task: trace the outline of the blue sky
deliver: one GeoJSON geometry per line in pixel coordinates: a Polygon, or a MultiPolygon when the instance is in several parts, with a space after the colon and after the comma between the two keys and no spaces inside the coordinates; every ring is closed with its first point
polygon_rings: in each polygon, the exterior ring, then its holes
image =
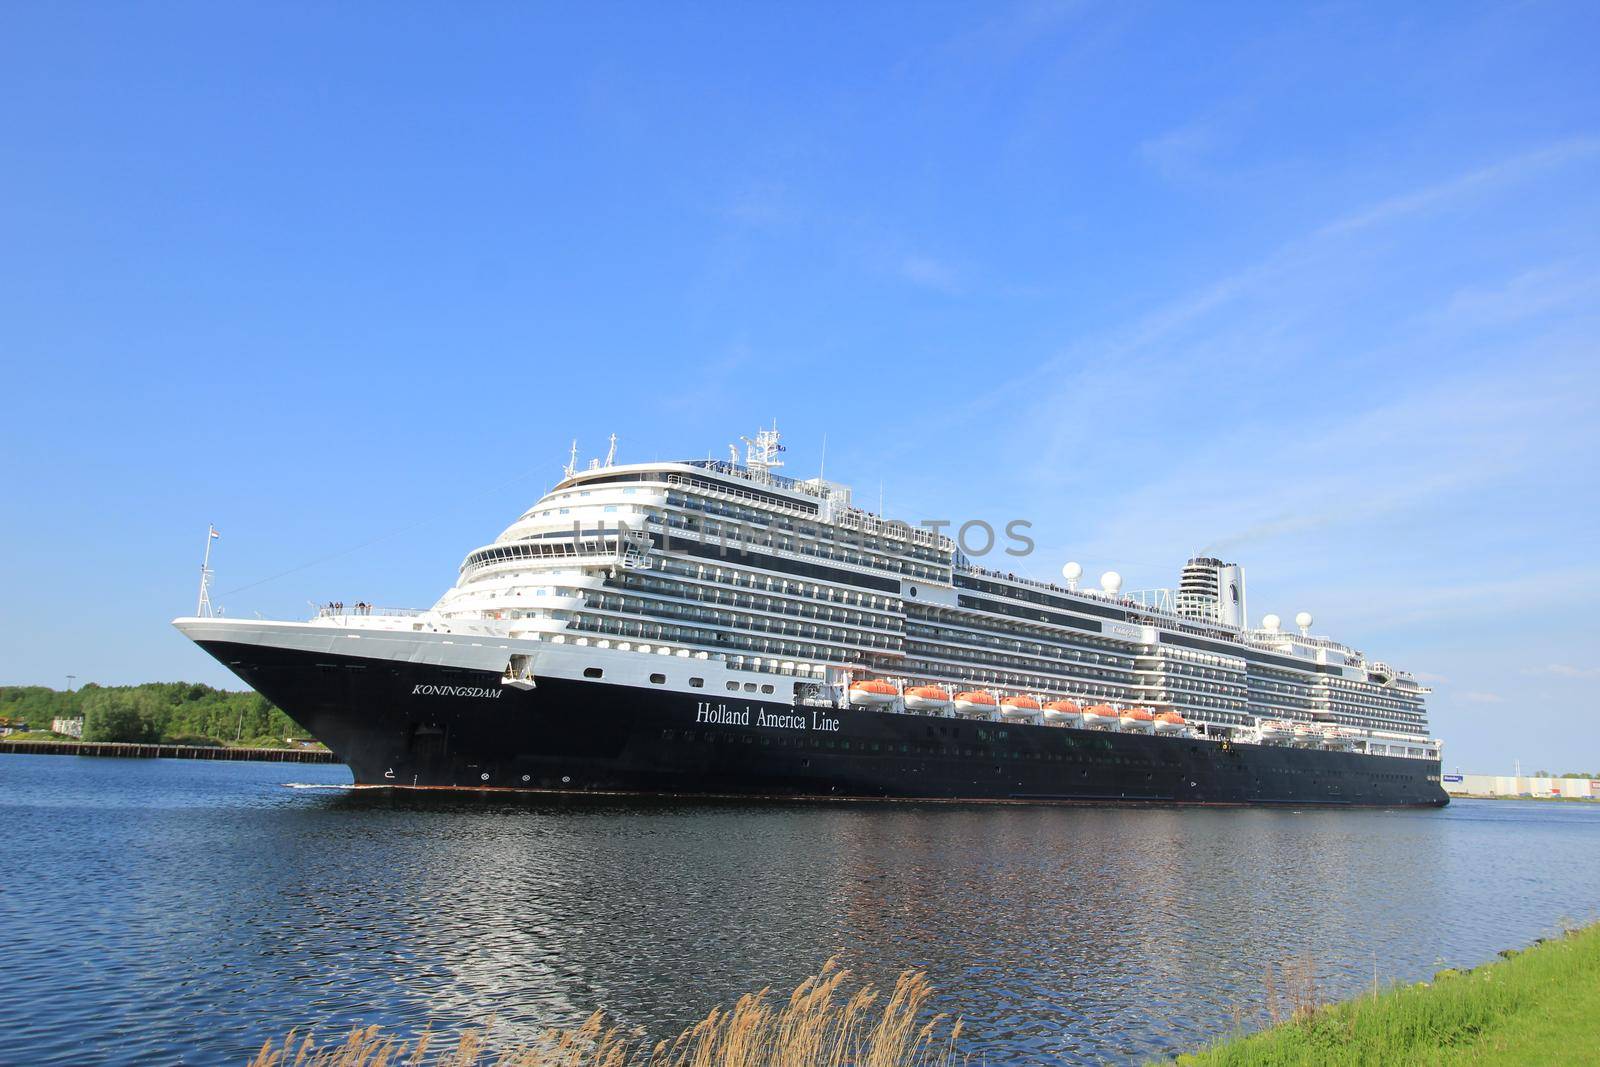
{"type": "Polygon", "coordinates": [[[1322,630],[1426,676],[1452,768],[1600,769],[1597,482],[1600,309],[1600,9],[1583,4],[1063,5],[680,6],[12,5],[0,14],[0,471],[0,683],[230,678],[166,624],[191,609],[206,523],[220,527],[217,589],[229,614],[294,615],[325,599],[426,606],[449,584],[462,555],[493,536],[556,479],[572,437],[592,456],[615,430],[622,460],[704,456],[773,417],[787,433],[791,473],[813,474],[825,434],[828,472],[904,518],[1030,519],[1040,548],[1015,568],[1048,577],[1067,559],[1122,571],[1130,588],[1170,584],[1185,557],[1205,547],[1246,564],[1252,615],[1313,610],[1322,630]]]}

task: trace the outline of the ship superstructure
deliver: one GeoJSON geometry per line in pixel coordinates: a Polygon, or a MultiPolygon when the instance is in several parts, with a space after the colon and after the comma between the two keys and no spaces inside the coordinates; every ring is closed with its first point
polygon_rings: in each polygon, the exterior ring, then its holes
{"type": "MultiPolygon", "coordinates": [[[[178,625],[311,728],[289,703],[307,698],[292,657],[264,668],[246,650],[253,645],[357,657],[333,675],[348,688],[351,673],[387,662],[437,666],[439,673],[407,697],[455,697],[422,686],[493,690],[496,697],[463,696],[464,703],[533,695],[557,682],[596,697],[572,714],[598,714],[618,700],[694,708],[700,727],[718,716],[758,715],[874,717],[903,731],[917,719],[1003,724],[999,734],[1045,745],[1138,734],[1155,754],[1188,740],[1195,753],[1287,750],[1275,757],[1322,767],[1308,752],[1368,761],[1366,774],[1435,783],[1441,745],[1429,735],[1423,687],[1411,676],[1312,632],[1304,612],[1291,633],[1272,615],[1248,627],[1243,568],[1208,555],[1189,560],[1175,589],[1123,593],[1119,576],[1108,571],[1097,588],[1079,588],[1080,567],[1067,565],[1063,585],[979,566],[943,531],[891,520],[854,505],[849,487],[819,477],[802,480],[780,475],[783,449],[775,427],[747,439],[743,458],[628,464],[570,461],[559,483],[491,542],[466,554],[455,584],[427,612],[348,615],[326,612],[303,624],[180,619],[178,625]]],[[[416,746],[419,730],[440,730],[427,758],[449,762],[451,726],[425,723],[407,710],[382,730],[407,735],[379,760],[391,765],[416,746]]],[[[871,760],[852,768],[850,795],[906,795],[904,789],[860,787],[871,760]]],[[[941,755],[978,750],[948,740],[985,727],[965,725],[941,736],[941,755]]],[[[546,781],[533,771],[499,782],[497,770],[477,782],[516,787],[546,781]]],[[[1155,799],[1241,799],[1242,779],[1226,797],[1159,794],[1155,799]]],[[[345,714],[335,731],[358,737],[357,715],[345,714]]],[[[324,715],[338,714],[336,694],[319,693],[324,715]]],[[[971,796],[993,796],[996,787],[974,780],[971,796]]],[[[926,795],[962,795],[946,781],[926,795]]],[[[1425,801],[1442,803],[1442,791],[1424,784],[1425,801]]],[[[786,778],[778,793],[809,792],[786,778]]],[[[1334,784],[1340,802],[1365,802],[1334,784]]],[[[1025,794],[1070,797],[1069,790],[1025,794]]]]}

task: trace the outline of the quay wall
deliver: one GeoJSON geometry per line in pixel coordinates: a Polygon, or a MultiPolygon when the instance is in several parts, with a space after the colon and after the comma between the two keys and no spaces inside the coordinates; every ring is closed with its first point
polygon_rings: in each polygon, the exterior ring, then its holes
{"type": "Polygon", "coordinates": [[[1510,797],[1523,797],[1600,800],[1600,780],[1581,778],[1563,778],[1445,773],[1443,777],[1443,787],[1450,796],[1510,797]]]}
{"type": "Polygon", "coordinates": [[[144,744],[76,741],[0,741],[0,753],[13,753],[102,757],[199,759],[299,763],[338,763],[333,753],[320,749],[302,749],[236,748],[175,744],[144,744]]]}

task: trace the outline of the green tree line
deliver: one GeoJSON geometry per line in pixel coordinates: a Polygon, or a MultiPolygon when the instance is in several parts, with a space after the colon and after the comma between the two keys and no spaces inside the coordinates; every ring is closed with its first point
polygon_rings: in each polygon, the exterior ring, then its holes
{"type": "Polygon", "coordinates": [[[0,718],[27,723],[32,730],[49,730],[52,718],[84,718],[84,740],[124,742],[241,742],[259,746],[282,746],[286,737],[305,734],[285,714],[259,693],[228,691],[197,683],[159,682],[128,686],[101,686],[91,683],[72,691],[59,691],[40,686],[0,686],[0,718]]]}

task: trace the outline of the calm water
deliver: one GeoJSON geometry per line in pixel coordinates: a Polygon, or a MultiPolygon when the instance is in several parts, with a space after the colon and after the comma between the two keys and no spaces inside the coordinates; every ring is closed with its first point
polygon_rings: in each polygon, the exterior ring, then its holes
{"type": "Polygon", "coordinates": [[[1348,994],[1382,978],[1422,979],[1444,964],[1472,964],[1600,911],[1600,805],[1463,801],[1442,812],[1319,812],[972,806],[785,806],[523,802],[470,798],[390,798],[326,787],[349,781],[344,767],[0,756],[0,984],[12,1009],[0,1035],[0,1063],[241,1062],[268,1036],[307,1022],[327,1035],[356,1020],[406,1029],[494,1017],[514,1036],[578,1021],[596,1006],[660,1035],[767,983],[786,991],[835,952],[874,978],[912,966],[930,971],[947,1009],[965,1017],[974,1049],[989,1062],[1127,1062],[1194,1046],[1260,1003],[1266,964],[1310,955],[1329,994],[1348,994]]]}

